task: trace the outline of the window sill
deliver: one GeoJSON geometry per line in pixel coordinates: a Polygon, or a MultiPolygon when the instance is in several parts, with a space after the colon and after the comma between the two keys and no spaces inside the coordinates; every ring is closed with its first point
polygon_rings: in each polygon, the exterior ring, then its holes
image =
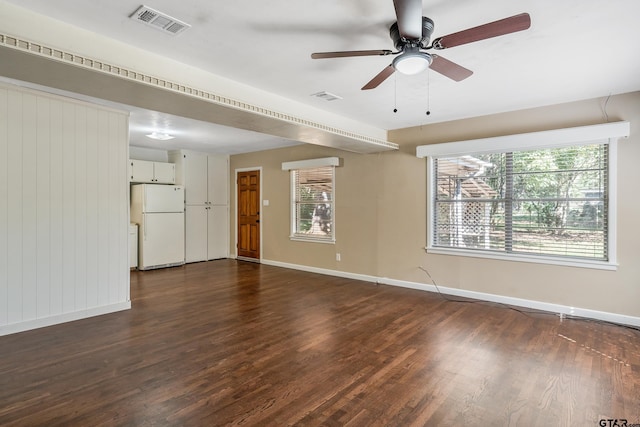
{"type": "Polygon", "coordinates": [[[330,244],[334,244],[336,243],[335,239],[326,239],[309,237],[297,236],[290,236],[290,240],[293,241],[308,242],[315,243],[330,244]]]}
{"type": "Polygon", "coordinates": [[[615,271],[617,268],[617,263],[610,261],[595,261],[579,259],[560,259],[555,257],[526,255],[522,254],[510,254],[494,252],[485,252],[461,249],[455,249],[429,247],[425,248],[427,253],[457,256],[461,256],[499,260],[515,262],[523,262],[564,266],[573,267],[615,271]]]}

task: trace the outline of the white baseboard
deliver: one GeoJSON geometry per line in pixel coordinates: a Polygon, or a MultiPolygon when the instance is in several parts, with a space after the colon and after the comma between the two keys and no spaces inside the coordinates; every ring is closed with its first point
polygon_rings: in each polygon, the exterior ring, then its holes
{"type": "Polygon", "coordinates": [[[326,275],[334,276],[376,283],[380,280],[377,277],[347,272],[300,265],[262,259],[262,264],[291,269],[304,271],[326,275]]]}
{"type": "Polygon", "coordinates": [[[131,301],[120,303],[83,310],[32,320],[1,326],[0,327],[0,336],[7,335],[30,330],[40,328],[87,318],[125,310],[131,309],[131,301]]]}
{"type": "Polygon", "coordinates": [[[261,263],[261,261],[260,260],[256,258],[252,258],[240,256],[235,256],[233,258],[239,261],[251,262],[256,263],[261,263]]]}
{"type": "Polygon", "coordinates": [[[437,293],[439,291],[443,294],[474,299],[484,301],[494,302],[513,306],[533,309],[571,316],[581,317],[615,323],[640,327],[640,318],[631,316],[551,303],[505,296],[447,287],[434,285],[359,274],[286,263],[276,261],[262,260],[263,264],[316,273],[364,281],[437,293]]]}

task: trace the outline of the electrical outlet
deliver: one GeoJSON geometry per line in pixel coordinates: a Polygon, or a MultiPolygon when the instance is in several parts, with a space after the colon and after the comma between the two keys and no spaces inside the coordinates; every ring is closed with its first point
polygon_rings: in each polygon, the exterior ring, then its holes
{"type": "Polygon", "coordinates": [[[341,261],[341,255],[340,253],[336,253],[336,261],[341,261]]]}

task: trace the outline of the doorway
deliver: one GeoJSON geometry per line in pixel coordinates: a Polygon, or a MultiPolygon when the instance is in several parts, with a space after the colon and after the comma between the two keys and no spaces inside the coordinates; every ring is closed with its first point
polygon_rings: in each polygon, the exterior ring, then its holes
{"type": "Polygon", "coordinates": [[[260,191],[260,169],[239,171],[236,172],[237,196],[237,258],[256,262],[260,261],[261,236],[260,221],[261,198],[260,191]]]}

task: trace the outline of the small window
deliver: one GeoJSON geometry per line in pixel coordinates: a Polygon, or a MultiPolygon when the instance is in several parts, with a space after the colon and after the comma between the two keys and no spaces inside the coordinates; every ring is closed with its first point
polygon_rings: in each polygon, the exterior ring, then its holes
{"type": "Polygon", "coordinates": [[[315,168],[291,169],[292,201],[292,223],[291,238],[297,239],[334,242],[334,236],[334,166],[325,166],[315,168]]]}

